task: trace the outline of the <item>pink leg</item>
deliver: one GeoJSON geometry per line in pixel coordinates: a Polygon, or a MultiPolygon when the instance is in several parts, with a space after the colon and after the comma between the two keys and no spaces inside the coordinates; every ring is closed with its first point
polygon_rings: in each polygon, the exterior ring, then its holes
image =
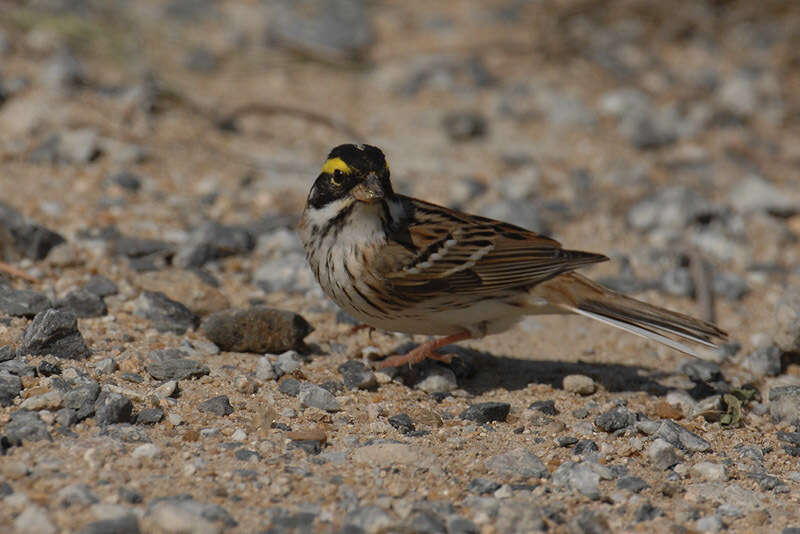
{"type": "Polygon", "coordinates": [[[452,343],[469,339],[473,337],[469,332],[465,331],[460,333],[433,340],[425,343],[403,355],[391,356],[375,364],[375,368],[378,369],[389,367],[397,367],[406,364],[412,365],[423,361],[428,358],[450,363],[451,355],[440,355],[434,351],[439,348],[452,343]]]}

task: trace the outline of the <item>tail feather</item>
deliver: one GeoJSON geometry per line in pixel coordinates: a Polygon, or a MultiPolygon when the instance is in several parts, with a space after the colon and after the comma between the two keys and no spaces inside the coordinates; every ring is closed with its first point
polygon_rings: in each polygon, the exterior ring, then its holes
{"type": "Polygon", "coordinates": [[[614,292],[576,273],[572,273],[563,277],[563,281],[557,279],[542,284],[543,295],[552,303],[568,311],[597,320],[637,335],[663,344],[686,354],[702,358],[706,356],[694,344],[716,349],[727,337],[726,333],[713,324],[683,314],[660,308],[614,292]]]}
{"type": "Polygon", "coordinates": [[[672,334],[711,347],[715,347],[714,338],[725,338],[725,333],[712,324],[681,314],[657,307],[619,295],[615,295],[617,302],[584,301],[577,306],[579,311],[616,320],[626,324],[643,325],[655,330],[672,334]]]}

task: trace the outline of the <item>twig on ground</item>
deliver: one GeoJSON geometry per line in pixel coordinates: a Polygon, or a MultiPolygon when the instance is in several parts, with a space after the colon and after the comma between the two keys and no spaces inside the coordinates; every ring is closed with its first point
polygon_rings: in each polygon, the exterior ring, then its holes
{"type": "Polygon", "coordinates": [[[14,266],[4,262],[0,261],[0,271],[5,273],[11,276],[17,277],[33,283],[38,282],[37,278],[14,266]]]}
{"type": "Polygon", "coordinates": [[[711,264],[705,260],[698,250],[694,249],[689,251],[690,266],[690,270],[695,289],[695,295],[697,302],[700,316],[705,320],[713,323],[715,318],[714,307],[714,299],[712,281],[713,274],[711,264]]]}

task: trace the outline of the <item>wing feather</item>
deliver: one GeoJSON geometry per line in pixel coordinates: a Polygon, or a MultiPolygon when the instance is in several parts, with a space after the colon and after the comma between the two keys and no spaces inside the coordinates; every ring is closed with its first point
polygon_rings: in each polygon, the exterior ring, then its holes
{"type": "Polygon", "coordinates": [[[403,243],[390,241],[380,256],[394,259],[383,263],[381,275],[397,288],[420,296],[447,291],[479,295],[492,294],[498,290],[523,286],[532,286],[581,266],[608,260],[604,255],[563,249],[558,241],[507,223],[462,213],[415,199],[403,197],[403,201],[413,212],[403,230],[403,243]]]}

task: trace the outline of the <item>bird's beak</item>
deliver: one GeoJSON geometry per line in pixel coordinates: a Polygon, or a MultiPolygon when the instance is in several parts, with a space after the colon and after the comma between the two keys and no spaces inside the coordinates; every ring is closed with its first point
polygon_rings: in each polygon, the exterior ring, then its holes
{"type": "Polygon", "coordinates": [[[353,188],[351,192],[353,198],[361,202],[368,203],[376,202],[384,198],[385,194],[378,177],[375,173],[370,173],[364,181],[353,188]]]}

